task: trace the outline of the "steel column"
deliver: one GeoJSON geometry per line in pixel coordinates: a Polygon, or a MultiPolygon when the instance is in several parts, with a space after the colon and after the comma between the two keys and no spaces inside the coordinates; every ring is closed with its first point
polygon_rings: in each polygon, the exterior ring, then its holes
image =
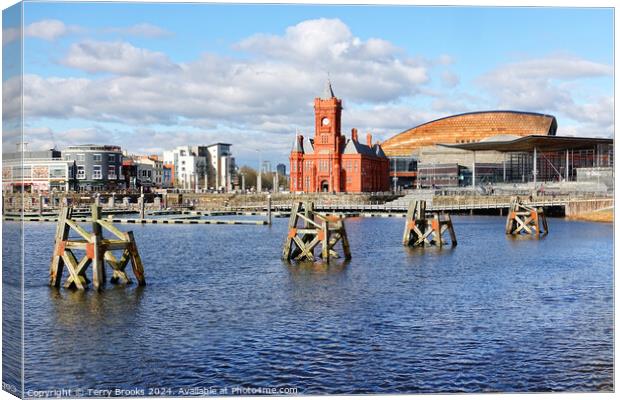
{"type": "Polygon", "coordinates": [[[476,180],[476,153],[474,149],[473,154],[472,173],[472,186],[475,190],[476,180]]]}
{"type": "Polygon", "coordinates": [[[534,180],[533,178],[534,186],[537,182],[537,149],[538,148],[534,147],[533,160],[533,172],[534,180]]]}

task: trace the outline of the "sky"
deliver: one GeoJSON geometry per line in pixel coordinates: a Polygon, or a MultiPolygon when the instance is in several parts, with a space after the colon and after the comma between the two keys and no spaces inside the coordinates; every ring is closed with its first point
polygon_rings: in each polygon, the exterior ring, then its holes
{"type": "MultiPolygon", "coordinates": [[[[83,3],[25,2],[24,7],[23,46],[24,140],[31,150],[85,143],[117,144],[132,153],[159,153],[177,146],[230,142],[238,164],[257,165],[259,159],[288,164],[288,156],[296,131],[313,136],[313,99],[322,94],[328,75],[336,95],[343,100],[342,131],[348,137],[353,126],[381,140],[430,120],[465,112],[504,109],[552,114],[558,118],[558,135],[614,137],[613,58],[613,10],[609,8],[507,7],[460,7],[119,3],[83,3]]],[[[3,17],[3,69],[4,115],[9,117],[19,112],[19,79],[20,69],[6,56],[19,54],[19,19],[5,10],[3,17]]],[[[3,143],[15,142],[18,131],[5,124],[3,143]]]]}

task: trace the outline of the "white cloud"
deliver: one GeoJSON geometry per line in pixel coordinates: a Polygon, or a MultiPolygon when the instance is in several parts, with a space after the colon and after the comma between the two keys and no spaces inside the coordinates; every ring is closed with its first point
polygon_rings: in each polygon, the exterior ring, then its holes
{"type": "MultiPolygon", "coordinates": [[[[577,94],[577,88],[587,80],[604,78],[608,79],[614,75],[612,66],[572,56],[553,56],[516,62],[502,65],[479,78],[478,82],[495,100],[499,108],[513,109],[557,114],[561,131],[561,116],[581,123],[581,136],[589,135],[592,129],[605,132],[609,135],[613,133],[613,99],[609,96],[589,96],[582,100],[577,100],[583,97],[577,94]]],[[[580,129],[574,126],[570,129],[580,129]]]]}
{"type": "Polygon", "coordinates": [[[135,47],[129,43],[123,42],[103,42],[90,40],[72,44],[70,47],[67,56],[61,61],[64,65],[83,70],[91,73],[106,72],[121,75],[144,75],[154,70],[170,70],[176,67],[165,54],[135,47]]]}
{"type": "MultiPolygon", "coordinates": [[[[48,41],[53,41],[62,36],[83,31],[83,29],[78,26],[72,25],[65,25],[62,21],[54,19],[47,19],[38,21],[25,26],[23,30],[23,37],[33,37],[48,41]]],[[[3,28],[3,46],[17,39],[22,35],[22,31],[18,28],[3,28]]]]}
{"type": "MultiPolygon", "coordinates": [[[[77,25],[67,25],[62,21],[55,19],[45,19],[28,24],[23,30],[24,37],[33,37],[48,41],[53,41],[63,36],[71,34],[88,32],[86,29],[77,25]]],[[[173,36],[173,33],[155,25],[146,22],[124,27],[110,27],[99,30],[100,33],[109,34],[116,34],[124,36],[129,36],[149,38],[161,38],[173,36]]],[[[18,39],[21,34],[20,28],[5,28],[2,33],[3,37],[3,45],[18,39]]]]}
{"type": "MultiPolygon", "coordinates": [[[[551,113],[558,115],[561,133],[565,118],[567,130],[585,135],[613,132],[613,98],[609,96],[578,97],[573,84],[586,79],[609,78],[614,71],[610,66],[575,57],[554,56],[505,64],[481,76],[478,81],[487,97],[464,93],[459,76],[452,71],[455,60],[447,54],[433,60],[413,57],[389,42],[378,38],[363,40],[355,36],[346,24],[336,19],[316,19],[302,22],[289,28],[281,35],[257,34],[240,41],[234,48],[245,53],[243,58],[206,53],[191,62],[175,63],[164,53],[136,47],[128,42],[81,41],[70,46],[62,64],[88,72],[106,74],[87,78],[24,76],[24,103],[28,118],[76,119],[92,121],[94,128],[54,132],[58,140],[81,142],[85,140],[123,145],[133,151],[153,152],[185,143],[233,142],[238,157],[257,157],[252,148],[263,148],[275,158],[288,152],[295,129],[299,128],[308,135],[313,131],[312,99],[320,94],[329,71],[336,95],[344,100],[343,133],[348,135],[352,126],[363,132],[370,131],[378,139],[383,140],[396,133],[432,119],[461,112],[502,108],[551,113]],[[431,108],[410,106],[418,96],[433,97],[431,108]],[[116,122],[127,127],[122,131],[107,130],[97,124],[116,122]],[[429,74],[433,69],[442,84],[434,89],[429,86],[429,74]],[[162,131],[151,128],[154,124],[170,126],[162,131]]],[[[156,37],[160,28],[145,23],[127,28],[109,28],[109,32],[156,37]]],[[[11,87],[16,87],[16,82],[6,82],[11,87]]],[[[15,109],[9,104],[6,112],[15,109]]]]}
{"type": "Polygon", "coordinates": [[[213,125],[221,124],[239,127],[259,126],[270,131],[284,131],[285,124],[312,119],[312,99],[321,94],[329,70],[336,93],[346,104],[392,102],[416,95],[429,80],[425,62],[409,58],[389,42],[379,39],[361,40],[353,36],[348,27],[339,20],[320,19],[303,22],[287,29],[284,35],[255,35],[237,44],[237,48],[253,53],[254,57],[232,58],[207,53],[193,62],[175,64],[163,53],[136,47],[126,42],[83,41],[72,45],[61,63],[91,73],[109,73],[114,75],[96,78],[48,78],[32,75],[25,76],[25,101],[28,115],[57,118],[75,118],[143,124],[147,123],[213,125]],[[274,122],[283,115],[290,116],[283,122],[274,122]],[[327,52],[327,57],[316,58],[327,52]]]}
{"type": "Polygon", "coordinates": [[[497,98],[501,105],[507,107],[545,109],[554,109],[573,102],[571,93],[567,86],[559,84],[559,82],[587,78],[612,76],[614,67],[574,57],[551,56],[546,58],[522,61],[503,65],[484,75],[479,80],[480,84],[497,98]]]}
{"type": "Polygon", "coordinates": [[[374,38],[364,41],[352,34],[347,25],[337,19],[323,19],[309,20],[287,28],[283,36],[258,34],[238,42],[236,48],[253,54],[264,60],[273,60],[295,66],[298,70],[312,71],[317,75],[331,73],[340,88],[340,95],[350,101],[386,101],[403,96],[417,94],[419,86],[429,82],[428,73],[424,62],[408,57],[398,48],[385,40],[374,38]]]}
{"type": "Polygon", "coordinates": [[[453,88],[457,86],[460,82],[460,79],[458,75],[450,71],[444,71],[441,75],[441,81],[443,86],[449,88],[453,88]]]}
{"type": "Polygon", "coordinates": [[[455,61],[453,57],[449,55],[445,54],[441,54],[437,60],[437,62],[441,65],[450,65],[455,63],[455,61]]]}
{"type": "Polygon", "coordinates": [[[79,32],[83,29],[77,26],[64,24],[62,21],[53,19],[47,19],[32,23],[26,26],[24,30],[24,36],[34,37],[48,41],[52,41],[62,36],[73,33],[79,32]]]}
{"type": "Polygon", "coordinates": [[[158,26],[147,23],[141,23],[126,27],[112,27],[104,29],[104,32],[108,33],[112,33],[129,36],[133,36],[151,38],[160,38],[174,35],[172,33],[158,26]]]}
{"type": "Polygon", "coordinates": [[[2,31],[2,40],[3,46],[19,38],[21,34],[21,32],[19,28],[11,27],[13,28],[4,28],[2,31]]]}

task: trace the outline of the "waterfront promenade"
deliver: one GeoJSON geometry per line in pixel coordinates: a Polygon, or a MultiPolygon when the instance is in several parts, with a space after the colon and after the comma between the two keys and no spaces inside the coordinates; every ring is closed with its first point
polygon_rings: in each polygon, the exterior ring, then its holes
{"type": "MultiPolygon", "coordinates": [[[[404,215],[411,201],[425,200],[429,211],[460,213],[480,213],[503,214],[510,206],[511,199],[515,194],[481,195],[469,192],[431,191],[412,191],[406,194],[379,193],[373,194],[266,194],[211,194],[197,193],[147,194],[141,201],[139,195],[114,196],[110,194],[88,195],[48,198],[41,196],[25,197],[23,202],[19,196],[6,196],[4,203],[4,217],[13,219],[22,217],[21,210],[25,211],[23,217],[28,219],[55,218],[62,204],[74,205],[77,215],[82,211],[87,214],[89,205],[97,201],[103,206],[103,213],[109,215],[142,213],[149,215],[177,217],[194,213],[207,213],[211,216],[220,215],[267,214],[270,210],[276,216],[286,216],[292,204],[296,201],[312,201],[318,211],[348,215],[404,215]]],[[[571,217],[612,208],[614,204],[614,197],[599,193],[553,193],[551,194],[519,194],[520,199],[529,206],[549,208],[555,215],[571,217]]]]}

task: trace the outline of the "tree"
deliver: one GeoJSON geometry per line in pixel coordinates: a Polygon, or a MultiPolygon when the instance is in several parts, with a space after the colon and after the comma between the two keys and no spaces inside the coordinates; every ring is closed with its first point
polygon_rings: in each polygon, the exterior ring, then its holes
{"type": "MultiPolygon", "coordinates": [[[[239,175],[245,175],[245,186],[248,191],[252,188],[257,189],[257,171],[249,166],[243,166],[239,168],[239,175]]],[[[273,190],[273,179],[274,173],[261,173],[261,182],[262,190],[264,191],[273,190]]],[[[288,188],[287,180],[286,177],[279,176],[279,185],[285,188],[288,188]]]]}
{"type": "MultiPolygon", "coordinates": [[[[239,172],[240,177],[245,175],[245,186],[246,190],[248,190],[253,187],[256,188],[257,178],[257,174],[256,170],[248,166],[244,166],[240,167],[239,172]]],[[[240,179],[240,183],[241,185],[241,181],[240,179]]]]}

